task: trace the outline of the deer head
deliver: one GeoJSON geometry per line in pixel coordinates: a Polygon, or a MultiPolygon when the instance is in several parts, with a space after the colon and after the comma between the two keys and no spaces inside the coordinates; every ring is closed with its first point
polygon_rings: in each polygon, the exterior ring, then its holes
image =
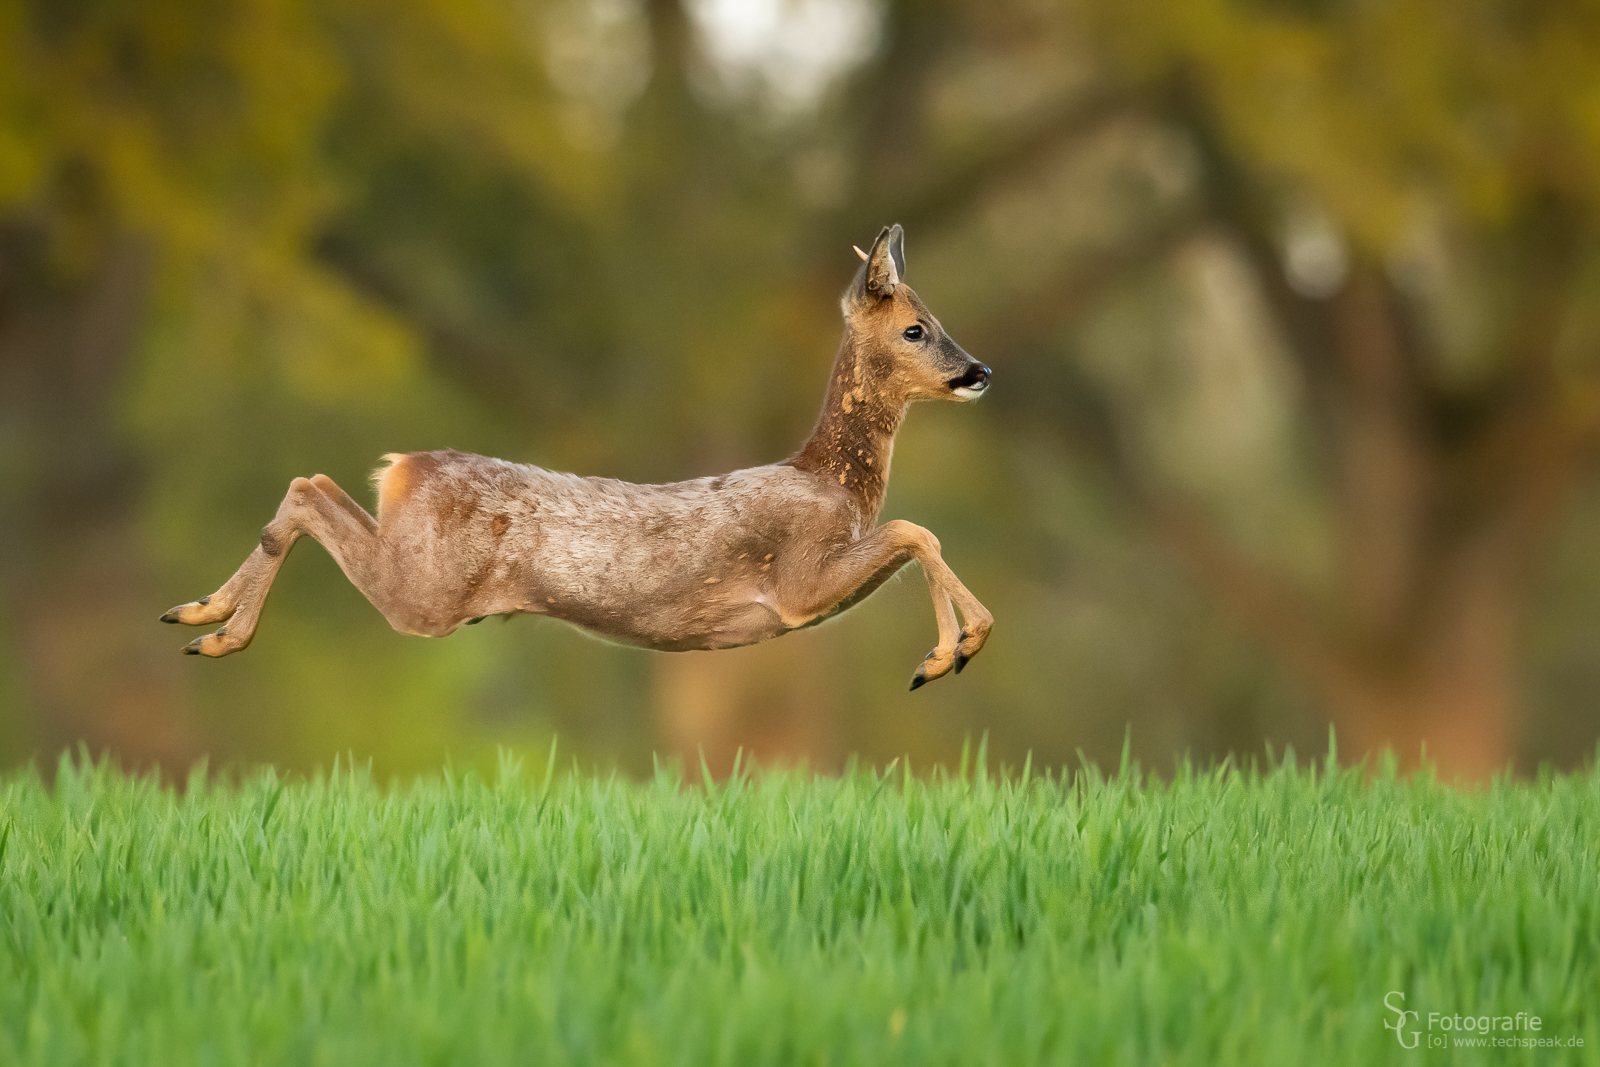
{"type": "Polygon", "coordinates": [[[963,350],[945,331],[914,291],[901,280],[905,270],[903,229],[897,224],[883,229],[868,253],[856,248],[863,261],[841,302],[847,328],[863,360],[863,368],[880,390],[908,399],[975,400],[987,389],[992,371],[963,350]]]}

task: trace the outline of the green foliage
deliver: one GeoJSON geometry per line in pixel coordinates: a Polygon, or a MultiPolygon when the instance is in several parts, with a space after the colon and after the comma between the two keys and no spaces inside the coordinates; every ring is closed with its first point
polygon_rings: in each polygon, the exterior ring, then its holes
{"type": "Polygon", "coordinates": [[[897,766],[830,779],[759,773],[701,789],[664,770],[643,785],[576,774],[532,776],[506,756],[493,782],[471,774],[381,788],[360,770],[286,781],[267,771],[231,787],[194,773],[182,793],[108,768],[61,763],[53,789],[28,772],[0,784],[0,1058],[9,1063],[886,1063],[1161,1062],[1174,1064],[1482,1062],[1466,1052],[1400,1052],[1382,998],[1393,989],[1422,1012],[1541,1016],[1543,1037],[1583,1038],[1583,1049],[1502,1051],[1495,1062],[1593,1062],[1600,1043],[1600,874],[1593,863],[1592,828],[1600,814],[1600,773],[1554,776],[1462,794],[1422,777],[1297,768],[1292,756],[1272,772],[1180,765],[1168,783],[1145,778],[1127,761],[1116,776],[987,775],[980,755],[976,772],[922,779],[897,766]]]}
{"type": "Polygon", "coordinates": [[[1600,83],[1594,58],[1600,45],[1600,11],[1591,4],[1521,4],[1411,0],[1397,2],[1206,0],[1196,3],[1146,0],[1137,3],[1095,5],[1094,17],[1108,25],[1127,75],[1183,79],[1183,91],[1202,94],[1223,125],[1239,162],[1272,175],[1282,190],[1312,194],[1361,244],[1380,253],[1394,247],[1423,199],[1441,201],[1449,216],[1470,226],[1502,226],[1531,201],[1554,194],[1593,204],[1600,193],[1600,83]]]}

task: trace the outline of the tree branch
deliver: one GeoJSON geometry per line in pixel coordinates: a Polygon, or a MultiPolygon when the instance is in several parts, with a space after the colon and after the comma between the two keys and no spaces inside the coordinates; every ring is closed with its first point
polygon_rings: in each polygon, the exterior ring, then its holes
{"type": "Polygon", "coordinates": [[[930,226],[962,214],[991,193],[995,185],[1013,181],[1039,167],[1064,146],[1092,135],[1112,122],[1137,113],[1141,101],[1129,94],[1104,92],[1085,98],[1071,99],[1045,113],[990,153],[961,165],[940,170],[938,177],[921,188],[879,199],[878,212],[887,212],[908,228],[930,226]]]}
{"type": "Polygon", "coordinates": [[[1085,311],[1114,288],[1161,262],[1206,229],[1205,219],[1193,212],[1181,211],[1160,222],[1139,241],[1124,242],[1098,251],[1088,262],[1074,262],[1017,300],[1007,301],[1003,310],[969,334],[975,346],[996,358],[1031,347],[1085,311]]]}
{"type": "Polygon", "coordinates": [[[538,411],[549,390],[536,376],[528,361],[444,320],[422,300],[370,260],[354,242],[331,233],[324,236],[317,250],[318,258],[340,274],[355,289],[416,327],[423,334],[435,359],[481,402],[515,422],[538,411]]]}

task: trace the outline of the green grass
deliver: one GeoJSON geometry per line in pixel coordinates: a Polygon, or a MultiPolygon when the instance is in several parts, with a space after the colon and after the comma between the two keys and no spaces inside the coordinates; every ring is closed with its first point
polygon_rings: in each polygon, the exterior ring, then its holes
{"type": "Polygon", "coordinates": [[[1600,774],[1584,773],[1461,793],[1426,779],[1296,768],[1291,760],[1269,772],[1179,769],[1163,783],[1120,774],[913,777],[857,770],[838,779],[765,773],[718,786],[525,773],[508,759],[493,782],[469,774],[382,788],[359,771],[288,782],[263,772],[234,788],[194,778],[182,792],[106,768],[63,765],[51,788],[27,772],[0,781],[0,1063],[206,1064],[619,1063],[723,1064],[1152,1063],[1594,1063],[1600,1055],[1600,774]],[[1582,1049],[1400,1050],[1383,999],[1392,990],[1427,1015],[1540,1015],[1539,1037],[1582,1038],[1582,1049]]]}

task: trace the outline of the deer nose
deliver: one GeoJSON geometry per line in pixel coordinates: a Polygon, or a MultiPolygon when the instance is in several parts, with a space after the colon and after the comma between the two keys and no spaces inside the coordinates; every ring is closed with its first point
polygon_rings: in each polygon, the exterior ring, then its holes
{"type": "Polygon", "coordinates": [[[975,396],[983,391],[988,387],[992,371],[988,366],[974,361],[962,375],[948,382],[950,388],[954,391],[975,396]]]}

